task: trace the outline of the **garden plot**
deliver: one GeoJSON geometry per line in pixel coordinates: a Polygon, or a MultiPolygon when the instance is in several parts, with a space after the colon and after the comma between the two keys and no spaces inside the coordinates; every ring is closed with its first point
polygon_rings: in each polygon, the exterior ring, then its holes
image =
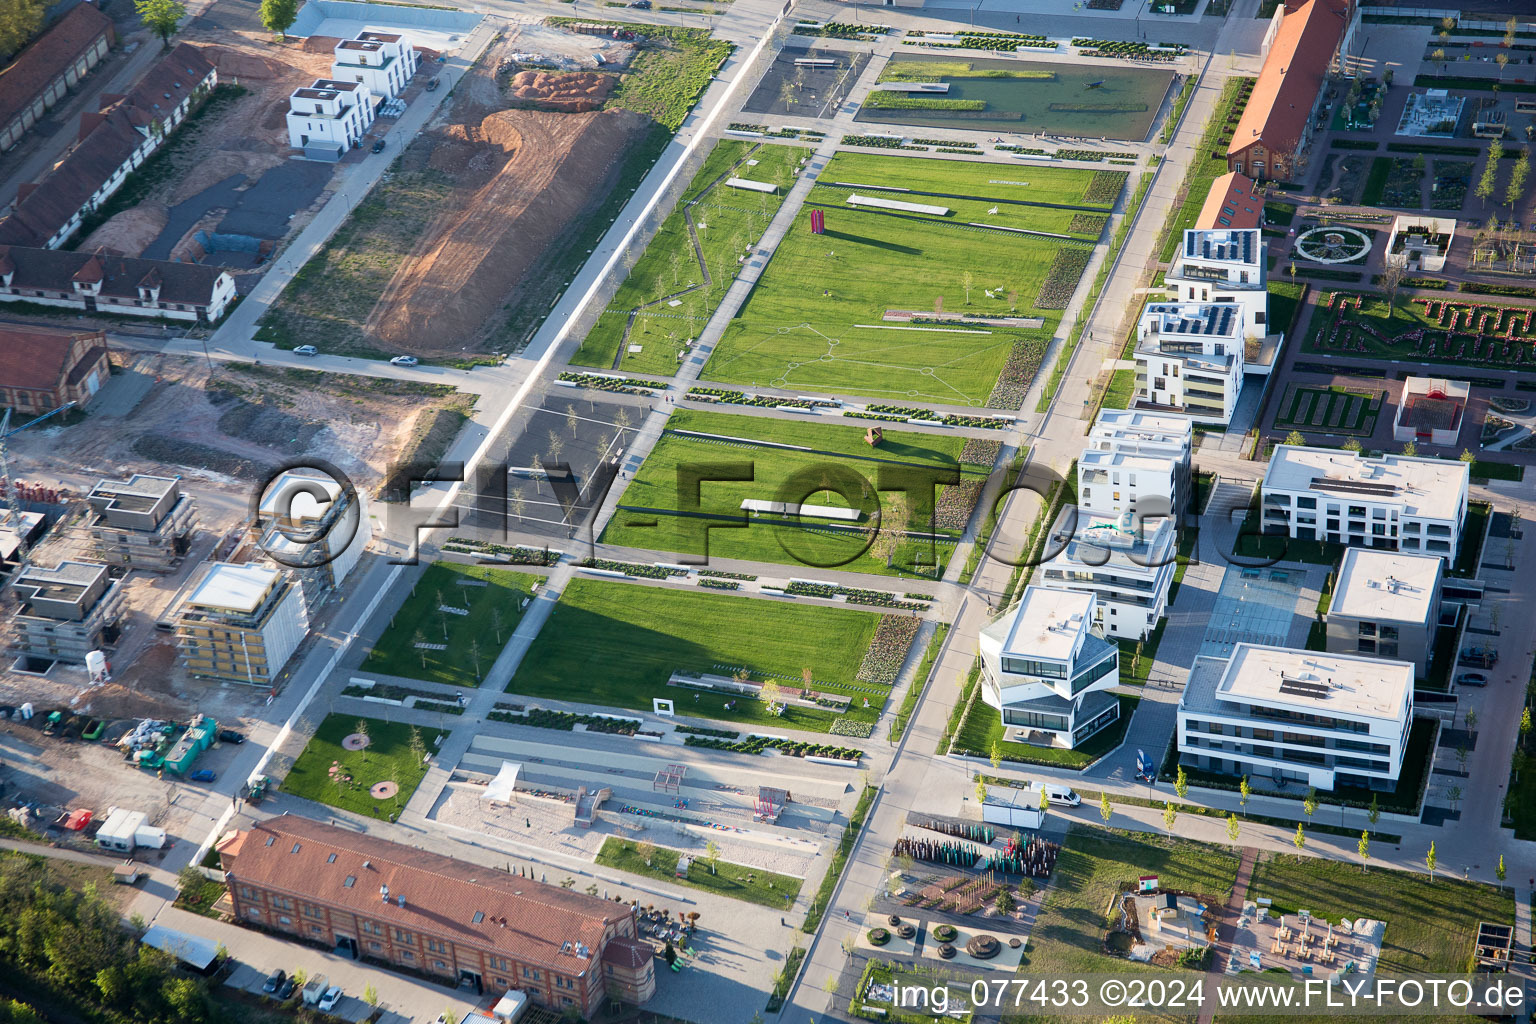
{"type": "Polygon", "coordinates": [[[717,382],[1017,409],[1084,268],[1102,216],[1123,188],[1124,174],[860,155],[840,155],[831,162],[737,318],[729,325],[704,374],[717,382]],[[944,208],[942,213],[849,207],[846,201],[856,193],[944,208]],[[953,322],[953,313],[976,319],[1037,318],[1040,328],[953,322]],[[884,323],[891,311],[933,311],[931,320],[884,323]],[[826,234],[811,234],[811,211],[825,215],[826,234]]]}
{"type": "Polygon", "coordinates": [[[366,816],[392,821],[407,803],[427,771],[426,759],[446,733],[436,729],[337,714],[326,716],[281,783],[284,792],[366,816]]]}
{"type": "Polygon", "coordinates": [[[1337,292],[1324,295],[1314,316],[1305,348],[1310,351],[1398,361],[1444,363],[1513,370],[1536,366],[1536,330],[1532,307],[1419,298],[1401,301],[1392,309],[1383,295],[1337,292]]]}
{"type": "Polygon", "coordinates": [[[509,685],[511,693],[650,711],[653,698],[673,699],[681,713],[765,726],[868,736],[912,639],[880,628],[886,620],[912,618],[754,598],[726,596],[625,583],[575,579],[565,588],[548,624],[540,632],[509,685]],[[668,683],[674,673],[733,675],[744,672],[752,682],[773,681],[788,692],[800,690],[808,673],[816,692],[826,695],[827,705],[783,701],[780,714],[769,713],[769,703],[740,694],[702,691],[668,683]]]}
{"type": "Polygon", "coordinates": [[[866,427],[834,426],[680,409],[620,500],[619,510],[603,534],[604,543],[724,558],[869,572],[933,576],[939,573],[968,522],[996,454],[996,443],[888,430],[876,447],[865,443],[866,427]],[[743,503],[750,500],[806,506],[800,516],[765,512],[752,515],[746,528],[728,528],[744,519],[743,503]],[[855,512],[855,522],[815,513],[822,507],[855,512]],[[931,483],[949,473],[958,474],[959,485],[931,483]],[[703,469],[705,480],[695,493],[688,483],[703,469]]]}
{"type": "Polygon", "coordinates": [[[1292,383],[1288,387],[1280,403],[1274,423],[1277,428],[1314,432],[1368,436],[1373,433],[1385,394],[1382,390],[1364,391],[1341,387],[1315,387],[1292,383]]]}

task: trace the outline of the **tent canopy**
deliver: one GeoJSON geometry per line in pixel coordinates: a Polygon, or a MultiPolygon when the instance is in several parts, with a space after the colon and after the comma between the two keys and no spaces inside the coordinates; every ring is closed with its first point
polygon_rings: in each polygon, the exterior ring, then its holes
{"type": "Polygon", "coordinates": [[[516,780],[520,770],[520,765],[504,760],[497,775],[490,783],[480,799],[488,801],[511,802],[515,795],[516,780]]]}
{"type": "Polygon", "coordinates": [[[164,951],[199,971],[207,970],[216,960],[218,953],[218,943],[212,940],[175,931],[156,924],[148,929],[141,938],[142,943],[164,951]]]}

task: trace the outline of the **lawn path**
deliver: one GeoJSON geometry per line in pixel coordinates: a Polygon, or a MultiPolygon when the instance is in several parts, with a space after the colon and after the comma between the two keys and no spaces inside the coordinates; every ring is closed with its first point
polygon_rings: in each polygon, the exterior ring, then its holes
{"type": "MultiPolygon", "coordinates": [[[[1225,974],[1225,965],[1234,952],[1233,941],[1236,933],[1233,922],[1241,912],[1258,854],[1257,848],[1244,847],[1231,893],[1217,925],[1217,937],[1213,945],[1211,961],[1206,973],[1206,992],[1213,993],[1225,974]]],[[[1216,1010],[1216,1000],[1208,998],[1202,1005],[1197,1024],[1212,1024],[1216,1010]]]]}

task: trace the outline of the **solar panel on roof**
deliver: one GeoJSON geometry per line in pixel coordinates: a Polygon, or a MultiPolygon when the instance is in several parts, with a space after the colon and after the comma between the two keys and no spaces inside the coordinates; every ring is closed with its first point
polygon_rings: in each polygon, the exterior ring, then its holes
{"type": "Polygon", "coordinates": [[[1283,694],[1320,699],[1327,697],[1330,691],[1330,687],[1324,683],[1314,681],[1297,679],[1282,676],[1282,681],[1278,690],[1283,694]]]}
{"type": "Polygon", "coordinates": [[[1313,489],[1330,490],[1368,495],[1393,496],[1399,491],[1396,484],[1333,478],[1324,476],[1315,479],[1312,485],[1313,489]]]}

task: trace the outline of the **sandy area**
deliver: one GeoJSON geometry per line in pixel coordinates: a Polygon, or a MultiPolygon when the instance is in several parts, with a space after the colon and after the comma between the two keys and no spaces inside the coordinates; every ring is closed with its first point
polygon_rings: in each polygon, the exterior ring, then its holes
{"type": "Polygon", "coordinates": [[[101,247],[110,253],[128,256],[137,256],[159,235],[167,222],[167,208],[159,203],[147,201],[115,215],[91,233],[78,248],[83,251],[93,251],[101,247]]]}
{"type": "Polygon", "coordinates": [[[510,96],[517,101],[534,105],[539,109],[573,112],[581,112],[599,109],[616,81],[615,76],[602,74],[578,72],[563,74],[553,74],[541,71],[521,71],[509,78],[508,89],[510,96]]]}

